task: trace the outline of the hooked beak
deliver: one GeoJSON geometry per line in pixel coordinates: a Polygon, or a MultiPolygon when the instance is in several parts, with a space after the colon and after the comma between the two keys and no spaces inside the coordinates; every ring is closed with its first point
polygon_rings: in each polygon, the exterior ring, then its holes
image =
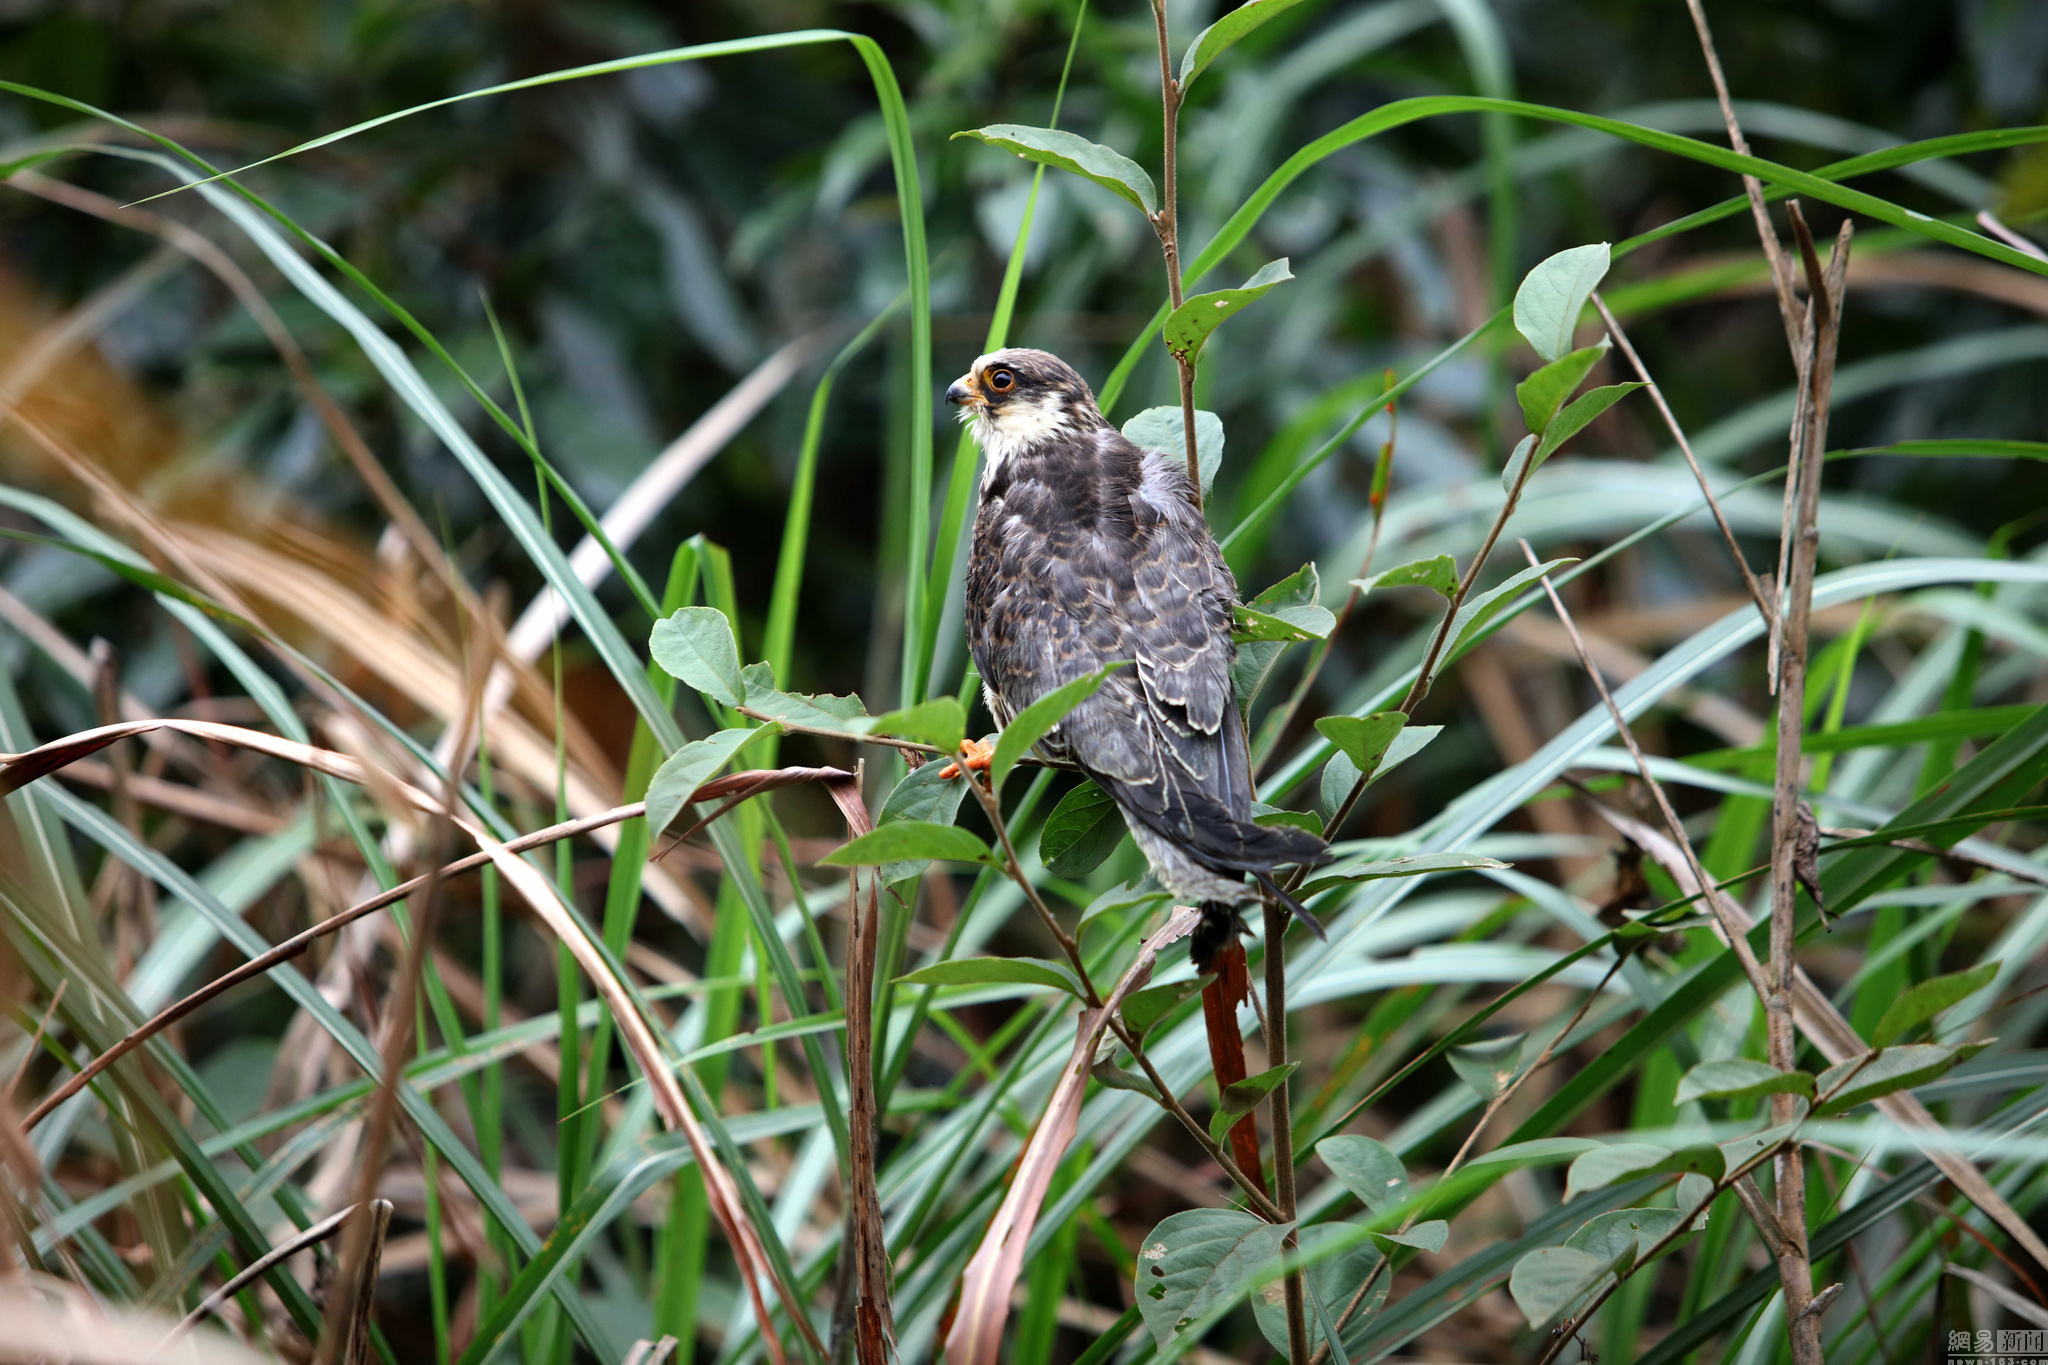
{"type": "Polygon", "coordinates": [[[947,401],[953,405],[961,406],[983,402],[981,396],[971,383],[971,376],[965,376],[952,382],[945,395],[947,401]]]}

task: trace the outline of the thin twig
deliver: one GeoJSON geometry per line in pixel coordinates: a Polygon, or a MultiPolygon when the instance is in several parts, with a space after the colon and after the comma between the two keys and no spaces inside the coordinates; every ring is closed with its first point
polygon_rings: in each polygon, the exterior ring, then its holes
{"type": "MultiPolygon", "coordinates": [[[[1165,0],[1152,0],[1162,92],[1163,136],[1163,178],[1162,203],[1152,220],[1162,245],[1172,309],[1178,309],[1184,301],[1177,229],[1177,126],[1183,91],[1172,72],[1165,0]]],[[[1203,501],[1195,423],[1193,363],[1175,353],[1182,412],[1186,468],[1193,504],[1199,513],[1203,501]]]]}
{"type": "Polygon", "coordinates": [[[1010,877],[1018,885],[1058,943],[1074,969],[1085,994],[1086,1004],[1093,1009],[1101,1008],[1102,1000],[1093,983],[1077,941],[1060,923],[1024,873],[996,797],[975,778],[971,770],[965,770],[968,788],[975,796],[997,833],[1010,877]]]}
{"type": "Polygon", "coordinates": [[[1734,562],[1762,618],[1768,626],[1774,618],[1775,609],[1761,582],[1753,572],[1686,436],[1665,399],[1660,387],[1651,376],[1620,324],[1596,290],[1591,296],[1612,337],[1645,386],[1695,478],[1734,562]]]}
{"type": "MultiPolygon", "coordinates": [[[[1291,911],[1270,893],[1264,899],[1267,1066],[1280,1069],[1287,1065],[1286,1011],[1286,982],[1283,937],[1292,919],[1291,911]]],[[[1289,1080],[1284,1073],[1270,1092],[1275,1199],[1283,1220],[1293,1223],[1297,1212],[1289,1080]]],[[[1289,1339],[1289,1359],[1294,1362],[1308,1362],[1309,1355],[1303,1273],[1298,1263],[1289,1267],[1283,1286],[1289,1339]]],[[[1299,1250],[1298,1232],[1290,1229],[1283,1240],[1283,1251],[1291,1255],[1299,1250]]]]}
{"type": "Polygon", "coordinates": [[[1225,1148],[1215,1142],[1199,1122],[1184,1108],[1142,1048],[1142,1041],[1130,1032],[1120,1019],[1112,1015],[1108,1025],[1127,1049],[1155,1089],[1157,1103],[1178,1120],[1209,1156],[1241,1190],[1256,1213],[1270,1222],[1287,1222],[1254,1175],[1247,1174],[1225,1148]]]}

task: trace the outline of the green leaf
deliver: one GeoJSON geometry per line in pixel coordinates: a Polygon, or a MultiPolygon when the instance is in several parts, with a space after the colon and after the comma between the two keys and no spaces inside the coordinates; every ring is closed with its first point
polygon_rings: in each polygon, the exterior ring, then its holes
{"type": "Polygon", "coordinates": [[[887,735],[928,744],[947,754],[956,753],[965,735],[966,718],[964,708],[957,697],[939,697],[862,722],[852,727],[869,734],[887,735]]]}
{"type": "Polygon", "coordinates": [[[1281,258],[1264,265],[1242,286],[1189,297],[1167,317],[1162,333],[1167,347],[1177,359],[1196,365],[1209,337],[1222,322],[1262,296],[1275,285],[1292,279],[1287,258],[1281,258]]]}
{"type": "Polygon", "coordinates": [[[1103,916],[1116,912],[1142,908],[1146,912],[1173,899],[1170,893],[1151,887],[1147,888],[1140,885],[1148,879],[1140,879],[1108,890],[1089,904],[1076,926],[1075,933],[1077,938],[1103,916]]]}
{"type": "MultiPolygon", "coordinates": [[[[1232,668],[1233,687],[1241,714],[1246,714],[1274,664],[1288,645],[1275,642],[1252,642],[1238,644],[1232,668]]],[[[1320,594],[1320,584],[1315,564],[1309,563],[1292,575],[1271,586],[1250,600],[1248,607],[1272,614],[1284,608],[1317,604],[1320,594]]]]}
{"type": "Polygon", "coordinates": [[[1509,1278],[1509,1293],[1533,1330],[1556,1320],[1567,1318],[1617,1267],[1613,1262],[1577,1248],[1562,1246],[1533,1251],[1516,1262],[1509,1278]]]}
{"type": "Polygon", "coordinates": [[[1299,1063],[1291,1062],[1272,1068],[1225,1087],[1219,1098],[1219,1104],[1209,1123],[1211,1139],[1220,1144],[1229,1130],[1237,1121],[1250,1112],[1288,1078],[1299,1067],[1299,1063]]]}
{"type": "MultiPolygon", "coordinates": [[[[958,774],[949,780],[941,776],[948,763],[932,760],[911,771],[892,789],[877,818],[878,827],[904,821],[928,822],[944,826],[952,825],[966,792],[966,779],[958,774]]],[[[884,885],[893,885],[908,878],[922,875],[930,863],[930,858],[914,858],[881,864],[879,876],[884,885]]]]}
{"type": "Polygon", "coordinates": [[[1572,558],[1560,558],[1519,572],[1497,587],[1468,601],[1458,612],[1451,625],[1449,645],[1442,657],[1446,660],[1453,658],[1484,629],[1494,616],[1511,604],[1514,594],[1526,584],[1561,566],[1578,562],[1572,558]]]}
{"type": "MultiPolygon", "coordinates": [[[[1599,1215],[1583,1225],[1566,1238],[1564,1245],[1612,1262],[1619,1268],[1630,1266],[1643,1259],[1660,1240],[1671,1233],[1688,1214],[1677,1208],[1624,1208],[1599,1215]]],[[[1687,1239],[1679,1238],[1667,1245],[1662,1255],[1678,1249],[1687,1239]]]]}
{"type": "Polygon", "coordinates": [[[1337,886],[1387,878],[1429,875],[1434,873],[1509,868],[1512,864],[1479,855],[1455,853],[1443,853],[1394,858],[1371,863],[1352,871],[1313,879],[1300,888],[1299,895],[1306,897],[1337,886]]]}
{"type": "Polygon", "coordinates": [[[1581,1193],[1648,1175],[1697,1172],[1717,1181],[1725,1173],[1726,1161],[1722,1148],[1712,1143],[1693,1144],[1675,1150],[1643,1143],[1622,1143],[1599,1146],[1576,1159],[1569,1168],[1565,1198],[1567,1203],[1581,1193]]]}
{"type": "Polygon", "coordinates": [[[1917,1087],[1935,1079],[1989,1044],[1977,1043],[1957,1047],[1929,1044],[1893,1046],[1849,1059],[1825,1070],[1818,1079],[1819,1102],[1814,1112],[1817,1117],[1838,1114],[1882,1096],[1917,1087]]]}
{"type": "Polygon", "coordinates": [[[1347,1134],[1328,1138],[1317,1144],[1316,1151],[1339,1181],[1375,1214],[1406,1201],[1409,1194],[1409,1184],[1404,1165],[1393,1151],[1382,1143],[1368,1137],[1347,1134]]]}
{"type": "Polygon", "coordinates": [[[684,745],[660,765],[649,782],[646,799],[648,829],[657,836],[675,817],[692,792],[720,770],[739,748],[771,727],[766,725],[721,730],[704,739],[684,745]]]}
{"type": "Polygon", "coordinates": [[[1335,624],[1334,614],[1319,605],[1281,607],[1270,613],[1258,611],[1239,603],[1232,605],[1233,638],[1237,643],[1266,642],[1293,643],[1326,637],[1335,624]]]}
{"type": "Polygon", "coordinates": [[[1324,826],[1323,817],[1312,811],[1300,811],[1268,806],[1255,801],[1253,805],[1253,820],[1256,825],[1271,827],[1280,826],[1298,828],[1317,836],[1322,834],[1324,826]]]}
{"type": "Polygon", "coordinates": [[[994,857],[986,844],[972,832],[958,826],[915,820],[896,820],[855,839],[818,861],[825,866],[859,866],[882,865],[904,859],[933,859],[994,864],[994,857]]]}
{"type": "Polygon", "coordinates": [[[1199,34],[1185,51],[1177,78],[1184,94],[1194,79],[1224,52],[1253,30],[1301,0],[1249,0],[1245,3],[1229,11],[1199,34]]]}
{"type": "Polygon", "coordinates": [[[712,607],[696,606],[681,608],[672,615],[655,623],[649,640],[652,659],[677,680],[729,706],[738,706],[746,693],[731,625],[723,613],[712,607]]]}
{"type": "Polygon", "coordinates": [[[1533,457],[1534,464],[1537,468],[1558,448],[1627,394],[1646,386],[1638,380],[1594,388],[1573,401],[1557,414],[1545,431],[1533,457]]]}
{"type": "Polygon", "coordinates": [[[1453,557],[1446,553],[1431,558],[1410,562],[1363,579],[1351,581],[1363,594],[1379,588],[1410,586],[1428,587],[1448,599],[1455,593],[1460,578],[1453,557]]]}
{"type": "Polygon", "coordinates": [[[1362,775],[1358,765],[1340,750],[1328,760],[1320,776],[1317,808],[1327,824],[1362,775]]]}
{"type": "Polygon", "coordinates": [[[1991,961],[1960,972],[1938,976],[1910,987],[1888,1005],[1871,1033],[1871,1043],[1883,1047],[1934,1016],[1975,994],[1991,983],[1999,971],[2000,961],[1991,961]]]}
{"type": "MultiPolygon", "coordinates": [[[[1177,405],[1147,408],[1136,414],[1123,425],[1121,433],[1135,445],[1160,452],[1183,464],[1185,459],[1185,430],[1182,410],[1177,405]]],[[[1219,417],[1213,412],[1198,409],[1195,414],[1197,465],[1205,496],[1210,490],[1219,471],[1225,443],[1224,427],[1219,417]]]]}
{"type": "Polygon", "coordinates": [[[1361,772],[1375,773],[1394,742],[1406,726],[1408,717],[1400,711],[1376,712],[1362,717],[1348,716],[1329,716],[1315,721],[1315,728],[1327,739],[1361,772]]]}
{"type": "Polygon", "coordinates": [[[1127,994],[1121,1006],[1122,1017],[1134,1036],[1142,1040],[1149,1031],[1187,999],[1198,993],[1211,978],[1204,976],[1146,988],[1127,994]]]}
{"type": "Polygon", "coordinates": [[[1372,1239],[1382,1251],[1390,1255],[1395,1245],[1434,1253],[1440,1251],[1447,1242],[1449,1226],[1446,1220],[1431,1220],[1417,1223],[1405,1232],[1372,1233],[1372,1239]]]}
{"type": "Polygon", "coordinates": [[[1766,1152],[1773,1150],[1793,1134],[1804,1122],[1810,1108],[1809,1104],[1802,1096],[1796,1099],[1797,1116],[1791,1121],[1720,1144],[1724,1162],[1724,1171],[1741,1169],[1766,1152]]]}
{"type": "Polygon", "coordinates": [[[1159,1101],[1160,1096],[1148,1079],[1141,1075],[1116,1066],[1106,1061],[1097,1063],[1089,1069],[1091,1077],[1107,1088],[1134,1092],[1159,1101]]]}
{"type": "Polygon", "coordinates": [[[1749,1059],[1725,1059],[1700,1063],[1689,1070],[1678,1084],[1673,1103],[1679,1106],[1697,1099],[1749,1100],[1776,1093],[1794,1093],[1811,1100],[1815,1092],[1815,1079],[1805,1071],[1781,1071],[1763,1062],[1749,1059]]]}
{"type": "Polygon", "coordinates": [[[1072,681],[1044,695],[1015,716],[999,735],[989,770],[991,785],[999,791],[1005,779],[1021,758],[1051,730],[1098,690],[1114,670],[1124,665],[1119,661],[1072,681]]]}
{"type": "Polygon", "coordinates": [[[752,674],[763,665],[750,665],[746,671],[749,682],[744,695],[746,708],[772,719],[809,728],[844,732],[850,736],[865,733],[863,726],[868,719],[864,705],[857,695],[811,695],[790,693],[754,684],[752,674]]]}
{"type": "Polygon", "coordinates": [[[938,962],[896,978],[899,984],[946,986],[1002,984],[1021,984],[1050,987],[1083,999],[1084,992],[1078,979],[1070,968],[1062,964],[1034,958],[973,957],[938,962]]]}
{"type": "Polygon", "coordinates": [[[1139,164],[1111,149],[1066,131],[1010,124],[1000,124],[955,133],[952,138],[971,137],[1029,160],[1077,174],[1115,192],[1150,217],[1154,210],[1154,182],[1139,164]]]}
{"type": "Polygon", "coordinates": [[[1516,387],[1516,394],[1530,432],[1540,434],[1550,422],[1566,399],[1576,390],[1611,345],[1611,341],[1604,336],[1597,344],[1572,351],[1561,358],[1542,366],[1516,387]]]}
{"type": "MultiPolygon", "coordinates": [[[[1310,1283],[1332,1318],[1344,1309],[1383,1258],[1371,1235],[1353,1223],[1322,1222],[1299,1229],[1300,1255],[1307,1264],[1310,1283]]],[[[1251,1302],[1259,1329],[1283,1360],[1289,1350],[1284,1279],[1274,1279],[1252,1292],[1251,1302]]],[[[1393,1276],[1381,1272],[1340,1335],[1351,1336],[1378,1313],[1388,1296],[1393,1276]]],[[[1319,1348],[1323,1335],[1318,1313],[1309,1313],[1308,1343],[1312,1353],[1319,1348]]]]}
{"type": "Polygon", "coordinates": [[[1047,873],[1075,881],[1088,875],[1112,854],[1127,832],[1126,823],[1112,798],[1096,782],[1085,780],[1065,795],[1046,819],[1040,834],[1039,853],[1047,873]]]}
{"type": "Polygon", "coordinates": [[[1216,1309],[1221,1310],[1241,1299],[1250,1287],[1252,1275],[1276,1260],[1291,1224],[1272,1224],[1240,1210],[1201,1208],[1170,1215],[1144,1238],[1136,1260],[1135,1296],[1141,1315],[1159,1348],[1172,1347],[1180,1333],[1216,1309]]]}
{"type": "Polygon", "coordinates": [[[1447,1058],[1455,1073],[1484,1099],[1491,1101],[1499,1098],[1512,1083],[1517,1073],[1525,1035],[1517,1034],[1503,1038],[1455,1047],[1448,1052],[1447,1058]]]}
{"type": "Polygon", "coordinates": [[[1512,314],[1517,329],[1546,361],[1557,361],[1571,351],[1574,330],[1585,304],[1608,270],[1611,257],[1609,245],[1604,242],[1568,249],[1546,259],[1528,273],[1515,295],[1512,314]]]}
{"type": "Polygon", "coordinates": [[[1532,434],[1520,438],[1503,468],[1501,481],[1504,492],[1512,496],[1517,485],[1523,481],[1528,473],[1534,473],[1527,467],[1538,438],[1532,434]]]}

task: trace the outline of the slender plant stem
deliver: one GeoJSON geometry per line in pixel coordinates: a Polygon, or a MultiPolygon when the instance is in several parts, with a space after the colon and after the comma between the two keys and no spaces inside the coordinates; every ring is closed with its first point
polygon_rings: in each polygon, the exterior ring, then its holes
{"type": "MultiPolygon", "coordinates": [[[[1286,977],[1283,948],[1284,934],[1291,920],[1291,912],[1269,894],[1264,909],[1267,1066],[1277,1068],[1287,1065],[1286,1012],[1286,977]]],[[[1293,1222],[1297,1209],[1289,1083],[1284,1075],[1269,1093],[1274,1165],[1274,1188],[1278,1210],[1285,1221],[1293,1222]]],[[[1284,1289],[1290,1360],[1302,1365],[1310,1360],[1306,1322],[1304,1280],[1298,1263],[1285,1274],[1284,1289]]],[[[1289,1256],[1299,1252],[1298,1232],[1289,1230],[1282,1245],[1289,1256]]]]}
{"type": "Polygon", "coordinates": [[[1254,1176],[1245,1172],[1225,1148],[1215,1142],[1179,1101],[1142,1048],[1142,1040],[1130,1032],[1120,1019],[1112,1017],[1108,1026],[1124,1044],[1156,1091],[1156,1098],[1162,1108],[1179,1120],[1205,1151],[1243,1192],[1257,1214],[1271,1223],[1288,1221],[1254,1176]]]}
{"type": "MultiPolygon", "coordinates": [[[[1172,73],[1165,0],[1152,0],[1161,80],[1163,121],[1163,173],[1162,204],[1152,219],[1161,244],[1166,269],[1171,307],[1178,309],[1184,301],[1177,229],[1177,123],[1184,92],[1172,73]]],[[[1193,503],[1198,511],[1202,508],[1203,498],[1196,433],[1194,399],[1194,364],[1176,353],[1175,358],[1183,420],[1185,460],[1193,503]]]]}

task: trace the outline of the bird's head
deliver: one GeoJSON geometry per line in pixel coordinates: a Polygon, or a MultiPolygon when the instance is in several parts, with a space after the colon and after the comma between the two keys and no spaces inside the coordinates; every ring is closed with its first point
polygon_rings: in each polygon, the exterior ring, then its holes
{"type": "Polygon", "coordinates": [[[992,469],[1012,457],[1048,441],[1103,424],[1092,391],[1071,366],[1049,352],[1025,348],[1007,348],[977,358],[970,370],[947,389],[946,399],[960,408],[960,420],[973,423],[976,437],[992,469]]]}

